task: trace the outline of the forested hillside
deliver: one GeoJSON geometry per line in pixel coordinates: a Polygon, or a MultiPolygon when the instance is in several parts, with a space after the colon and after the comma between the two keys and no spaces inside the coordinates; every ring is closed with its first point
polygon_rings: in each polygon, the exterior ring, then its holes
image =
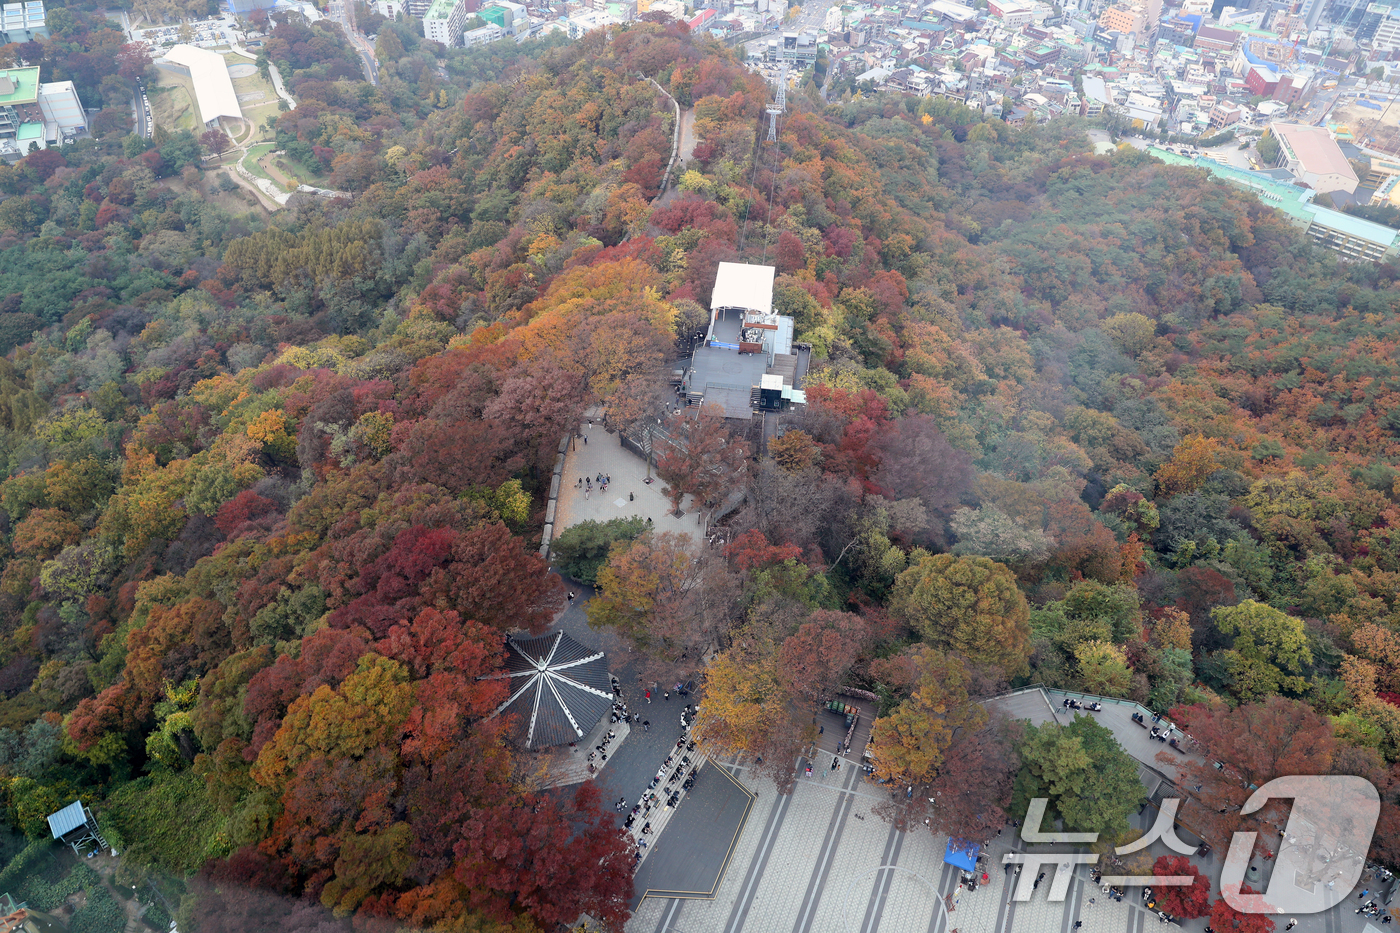
{"type": "Polygon", "coordinates": [[[313,929],[350,916],[426,929],[545,931],[586,912],[617,928],[631,893],[630,852],[586,784],[577,795],[536,792],[492,710],[503,700],[503,634],[544,629],[563,604],[563,588],[537,554],[554,451],[590,403],[636,419],[706,309],[720,260],[775,263],[777,304],[815,351],[807,407],[739,478],[750,488],[727,545],[673,587],[675,543],[651,534],[614,548],[589,615],[632,640],[660,668],[688,667],[706,682],[707,742],[763,757],[784,785],[815,704],[843,683],[879,693],[881,776],[947,792],[933,826],[969,832],[1001,823],[1023,738],[992,722],[969,699],[1029,681],[1133,698],[1177,715],[1203,738],[1226,735],[1226,711],[1247,708],[1266,732],[1311,735],[1313,756],[1285,766],[1367,775],[1386,794],[1377,857],[1400,859],[1393,781],[1400,773],[1400,266],[1339,263],[1250,196],[1129,150],[1097,157],[1074,120],[1015,130],[943,100],[885,97],[794,105],[776,147],[760,145],[766,88],[725,50],[674,27],[639,24],[575,42],[455,53],[444,80],[407,30],[380,26],[381,87],[361,83],[354,54],[334,29],[284,26],[267,48],[301,103],[276,120],[279,143],[354,196],[234,217],[211,201],[188,135],[149,144],[121,132],[0,167],[0,541],[0,758],[7,818],[14,832],[45,839],[44,815],[81,795],[131,863],[182,881],[181,930],[313,929]],[[695,115],[699,144],[677,190],[657,199],[675,120],[671,101],[639,76],[652,77],[695,115]],[[939,730],[900,728],[943,716],[939,730]]]}

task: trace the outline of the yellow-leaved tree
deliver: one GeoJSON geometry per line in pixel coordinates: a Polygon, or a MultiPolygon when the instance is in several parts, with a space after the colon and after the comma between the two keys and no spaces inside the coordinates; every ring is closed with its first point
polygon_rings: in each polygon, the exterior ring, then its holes
{"type": "Polygon", "coordinates": [[[895,783],[908,785],[925,784],[932,780],[942,768],[947,750],[962,733],[975,732],[986,723],[988,713],[979,705],[970,701],[968,692],[969,674],[960,661],[925,645],[915,647],[912,657],[917,677],[912,694],[889,714],[874,723],[869,754],[875,763],[876,774],[895,783]]]}

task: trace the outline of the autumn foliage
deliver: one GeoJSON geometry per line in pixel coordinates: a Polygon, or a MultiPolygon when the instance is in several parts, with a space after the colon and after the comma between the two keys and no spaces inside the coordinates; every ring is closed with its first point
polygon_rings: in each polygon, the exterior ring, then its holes
{"type": "MultiPolygon", "coordinates": [[[[629,855],[591,790],[538,793],[497,709],[505,638],[549,629],[564,591],[540,553],[560,443],[596,405],[612,430],[653,433],[660,486],[684,518],[601,549],[587,621],[634,648],[640,674],[703,684],[698,740],[712,752],[746,756],[790,791],[824,703],[855,695],[874,707],[873,767],[917,792],[878,811],[899,826],[982,839],[1004,824],[1017,793],[1053,784],[1065,813],[1117,829],[1123,814],[1081,792],[1103,770],[1131,798],[1135,771],[1101,729],[1025,729],[980,702],[1016,685],[1105,693],[1168,715],[1212,765],[1165,750],[1157,765],[1190,791],[1182,819],[1217,845],[1282,813],[1236,814],[1250,787],[1282,774],[1362,774],[1383,794],[1372,858],[1400,862],[1400,274],[1393,262],[1342,262],[1253,196],[1135,150],[1098,154],[1071,118],[1018,129],[947,99],[866,93],[833,75],[823,108],[796,107],[777,146],[755,145],[768,88],[730,52],[676,24],[641,21],[608,33],[439,51],[406,23],[376,20],[380,82],[364,83],[360,56],[333,24],[277,22],[263,49],[298,101],[266,130],[292,174],[353,197],[303,197],[271,214],[201,167],[201,139],[186,131],[128,134],[128,101],[150,61],[102,14],[64,7],[49,38],[0,50],[76,87],[95,113],[92,140],[0,165],[0,775],[9,822],[41,836],[43,807],[81,795],[126,841],[138,868],[191,876],[188,912],[201,930],[400,928],[525,932],[592,916],[619,930],[631,892],[629,855]],[[774,311],[792,320],[806,403],[751,422],[676,404],[669,377],[707,322],[719,261],[774,265],[774,311]],[[659,191],[676,119],[669,94],[694,120],[695,148],[673,190],[659,191]]],[[[1214,929],[1266,930],[1216,903],[1214,929]]]]}

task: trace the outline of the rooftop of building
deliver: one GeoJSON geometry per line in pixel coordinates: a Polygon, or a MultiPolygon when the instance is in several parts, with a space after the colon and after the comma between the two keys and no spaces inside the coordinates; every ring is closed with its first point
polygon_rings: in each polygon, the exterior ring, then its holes
{"type": "Polygon", "coordinates": [[[164,58],[189,70],[194,84],[196,101],[202,120],[207,123],[219,117],[241,118],[242,114],[225,59],[217,53],[187,44],[178,44],[166,51],[164,58]]]}
{"type": "Polygon", "coordinates": [[[446,20],[451,18],[456,8],[460,4],[461,0],[434,0],[428,10],[425,14],[424,19],[446,20]]]}
{"type": "Polygon", "coordinates": [[[1325,128],[1298,124],[1274,123],[1270,125],[1274,134],[1306,171],[1318,174],[1334,174],[1355,180],[1356,176],[1350,164],[1336,142],[1325,128]]]}
{"type": "Polygon", "coordinates": [[[1312,212],[1316,221],[1331,229],[1349,236],[1374,243],[1388,250],[1394,245],[1400,231],[1364,219],[1347,213],[1312,204],[1306,206],[1312,212]]]}
{"type": "Polygon", "coordinates": [[[38,66],[0,69],[0,105],[9,106],[35,102],[38,96],[39,74],[40,70],[38,66]]]}
{"type": "Polygon", "coordinates": [[[773,285],[776,267],[741,263],[721,262],[718,266],[715,286],[712,294],[711,309],[731,307],[767,313],[772,312],[773,285]]]}

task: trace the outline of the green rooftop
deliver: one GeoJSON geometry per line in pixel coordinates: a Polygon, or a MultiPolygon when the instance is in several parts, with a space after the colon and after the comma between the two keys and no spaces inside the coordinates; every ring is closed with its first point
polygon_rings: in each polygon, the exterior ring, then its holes
{"type": "Polygon", "coordinates": [[[1344,212],[1309,204],[1310,209],[1318,222],[1331,229],[1359,239],[1363,239],[1383,246],[1388,250],[1393,247],[1400,231],[1344,212]]]}
{"type": "Polygon", "coordinates": [[[1261,174],[1218,164],[1208,159],[1192,159],[1149,146],[1149,153],[1168,164],[1203,168],[1215,176],[1238,187],[1249,189],[1264,203],[1277,208],[1303,227],[1311,226],[1315,222],[1334,231],[1382,245],[1388,250],[1394,246],[1400,231],[1349,214],[1312,203],[1313,191],[1295,185],[1274,181],[1261,174]]]}
{"type": "Polygon", "coordinates": [[[450,19],[453,12],[457,5],[457,0],[434,0],[423,19],[433,19],[446,20],[450,19]]]}
{"type": "Polygon", "coordinates": [[[477,11],[477,15],[487,22],[498,26],[504,29],[506,26],[506,17],[509,11],[504,8],[498,7],[489,7],[477,11]]]}
{"type": "Polygon", "coordinates": [[[43,134],[43,125],[35,122],[21,124],[17,132],[17,140],[24,141],[41,139],[43,134]]]}
{"type": "Polygon", "coordinates": [[[37,65],[32,67],[0,69],[0,105],[12,106],[37,102],[40,69],[37,65]]]}
{"type": "Polygon", "coordinates": [[[1215,176],[1234,185],[1251,190],[1265,203],[1277,208],[1304,226],[1312,222],[1315,213],[1307,208],[1313,192],[1294,185],[1274,181],[1261,174],[1225,166],[1208,159],[1194,159],[1149,146],[1149,153],[1168,164],[1203,168],[1215,176]]]}

